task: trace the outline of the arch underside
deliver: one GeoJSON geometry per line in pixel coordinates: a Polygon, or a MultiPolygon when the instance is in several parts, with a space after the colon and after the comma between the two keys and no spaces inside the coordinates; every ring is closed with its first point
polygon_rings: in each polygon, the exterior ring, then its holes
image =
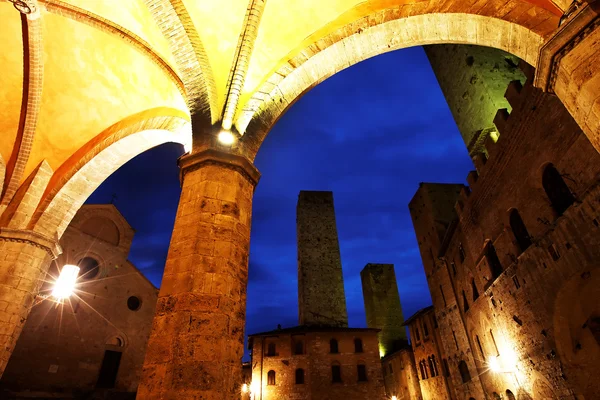
{"type": "Polygon", "coordinates": [[[357,63],[380,54],[408,47],[435,44],[467,44],[497,48],[517,56],[531,65],[536,65],[539,49],[544,41],[542,36],[520,25],[500,19],[478,15],[458,13],[438,13],[405,17],[364,27],[356,25],[345,27],[341,31],[351,34],[322,48],[315,45],[304,50],[299,57],[278,69],[264,82],[239,113],[236,123],[238,130],[245,134],[242,139],[247,156],[253,159],[261,144],[271,128],[290,106],[309,90],[336,73],[357,63]]]}

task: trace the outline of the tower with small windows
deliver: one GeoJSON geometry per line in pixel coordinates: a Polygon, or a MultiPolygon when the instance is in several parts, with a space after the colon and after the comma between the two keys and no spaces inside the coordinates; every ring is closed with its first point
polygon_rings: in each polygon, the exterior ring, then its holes
{"type": "Polygon", "coordinates": [[[348,322],[341,259],[334,207],[333,193],[328,191],[301,191],[298,196],[297,211],[298,288],[299,316],[299,324],[313,326],[327,326],[348,327],[348,322]]]}

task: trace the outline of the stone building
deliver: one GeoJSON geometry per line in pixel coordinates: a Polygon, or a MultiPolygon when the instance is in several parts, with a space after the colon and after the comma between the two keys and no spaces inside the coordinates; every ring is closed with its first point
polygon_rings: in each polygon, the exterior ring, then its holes
{"type": "Polygon", "coordinates": [[[379,329],[371,328],[349,328],[347,317],[341,261],[332,192],[301,191],[298,198],[297,211],[298,280],[299,326],[249,335],[249,347],[251,351],[252,379],[251,387],[255,399],[268,400],[303,399],[321,400],[356,399],[370,399],[381,400],[385,398],[378,337],[379,329]]]}
{"type": "Polygon", "coordinates": [[[46,282],[42,287],[1,381],[2,387],[28,396],[69,398],[74,392],[80,394],[97,390],[111,390],[113,398],[119,392],[136,392],[139,381],[152,319],[157,301],[157,290],[127,258],[133,237],[135,232],[115,207],[111,205],[86,205],[81,208],[65,232],[60,242],[63,252],[50,268],[46,282]],[[59,269],[66,264],[78,265],[80,269],[75,294],[64,300],[64,305],[57,304],[49,295],[59,269]]]}
{"type": "MultiPolygon", "coordinates": [[[[493,119],[500,135],[497,142],[491,138],[485,141],[485,150],[473,155],[476,169],[467,176],[469,187],[457,185],[421,184],[409,206],[433,302],[433,310],[427,313],[430,322],[437,323],[437,330],[428,324],[429,333],[439,339],[439,352],[443,368],[437,369],[441,379],[446,372],[448,385],[430,385],[427,379],[421,381],[424,399],[450,398],[455,399],[552,399],[567,398],[590,399],[600,398],[600,386],[595,375],[600,367],[600,264],[599,237],[600,157],[589,140],[556,97],[532,86],[533,70],[525,67],[526,83],[512,82],[504,94],[513,111],[500,110],[493,119]]],[[[423,365],[415,339],[422,315],[416,315],[410,322],[417,366],[423,365]]],[[[425,359],[423,370],[429,370],[429,360],[425,359]]],[[[424,325],[419,332],[422,340],[424,325]]]]}
{"type": "Polygon", "coordinates": [[[452,399],[453,390],[450,382],[447,378],[449,374],[448,366],[433,307],[429,306],[416,312],[416,313],[406,320],[405,325],[409,327],[412,343],[413,354],[417,373],[419,377],[420,385],[420,394],[426,399],[433,399],[448,400],[452,399]]]}
{"type": "Polygon", "coordinates": [[[398,289],[393,264],[374,264],[370,263],[365,266],[361,273],[361,280],[368,327],[381,330],[378,334],[379,348],[386,392],[388,398],[405,399],[421,399],[421,392],[415,366],[413,352],[408,343],[398,289]]]}

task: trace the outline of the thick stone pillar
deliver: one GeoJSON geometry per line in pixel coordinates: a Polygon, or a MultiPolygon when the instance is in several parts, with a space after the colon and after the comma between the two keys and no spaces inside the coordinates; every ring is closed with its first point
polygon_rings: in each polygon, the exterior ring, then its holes
{"type": "Polygon", "coordinates": [[[4,371],[19,336],[50,264],[50,261],[60,255],[60,248],[57,242],[30,231],[8,229],[2,228],[0,232],[0,376],[4,371]]]}
{"type": "Polygon", "coordinates": [[[260,174],[246,158],[209,149],[180,159],[182,190],[158,301],[138,392],[137,399],[179,399],[228,400],[239,399],[241,386],[241,360],[243,353],[246,295],[252,202],[253,193],[260,174]]]}
{"type": "Polygon", "coordinates": [[[544,90],[556,94],[588,137],[597,150],[600,151],[600,1],[583,1],[578,7],[574,6],[557,31],[549,38],[541,49],[538,65],[536,69],[535,85],[544,90]]]}

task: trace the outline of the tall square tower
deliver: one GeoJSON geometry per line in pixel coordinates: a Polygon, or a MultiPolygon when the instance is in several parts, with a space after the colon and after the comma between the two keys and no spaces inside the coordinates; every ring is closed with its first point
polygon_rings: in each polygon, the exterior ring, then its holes
{"type": "Polygon", "coordinates": [[[407,342],[406,330],[402,325],[404,321],[397,284],[394,268],[394,264],[367,264],[361,272],[361,278],[364,302],[368,327],[382,330],[378,334],[381,355],[384,356],[394,351],[399,348],[407,342]]]}
{"type": "Polygon", "coordinates": [[[328,191],[300,191],[297,206],[297,227],[298,273],[299,319],[299,325],[348,327],[348,322],[339,245],[334,208],[333,193],[328,191]]]}

